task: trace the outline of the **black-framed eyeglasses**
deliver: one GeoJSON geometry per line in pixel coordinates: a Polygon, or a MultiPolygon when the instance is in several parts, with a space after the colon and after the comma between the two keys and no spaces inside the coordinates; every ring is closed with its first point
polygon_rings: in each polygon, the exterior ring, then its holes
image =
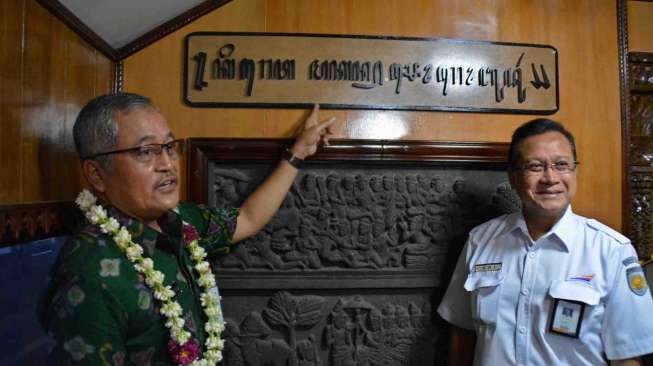
{"type": "Polygon", "coordinates": [[[149,163],[160,156],[165,151],[169,158],[175,160],[181,155],[183,154],[184,144],[184,139],[178,139],[166,143],[158,144],[148,144],[135,147],[98,153],[84,158],[84,160],[91,160],[101,156],[123,153],[129,153],[138,161],[144,163],[149,163]]]}
{"type": "Polygon", "coordinates": [[[573,172],[580,163],[581,162],[575,161],[566,161],[563,160],[548,164],[541,162],[532,162],[526,163],[520,166],[516,169],[528,174],[540,174],[549,168],[554,172],[562,174],[573,172]]]}

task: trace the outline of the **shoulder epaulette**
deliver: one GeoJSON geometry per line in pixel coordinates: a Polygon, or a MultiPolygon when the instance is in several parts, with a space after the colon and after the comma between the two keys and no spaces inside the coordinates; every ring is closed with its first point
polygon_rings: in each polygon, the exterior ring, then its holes
{"type": "Polygon", "coordinates": [[[602,223],[594,219],[587,219],[587,225],[596,230],[604,233],[614,239],[621,244],[630,244],[630,240],[626,237],[617,231],[602,223]]]}

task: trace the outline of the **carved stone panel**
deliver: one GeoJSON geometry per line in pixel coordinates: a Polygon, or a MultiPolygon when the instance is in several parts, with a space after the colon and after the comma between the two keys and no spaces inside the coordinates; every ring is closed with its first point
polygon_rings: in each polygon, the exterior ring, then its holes
{"type": "MultiPolygon", "coordinates": [[[[301,172],[277,214],[263,230],[234,249],[233,253],[220,260],[220,269],[226,273],[233,271],[251,273],[276,271],[283,272],[303,272],[366,273],[379,270],[400,274],[418,271],[438,272],[450,246],[455,243],[459,245],[468,230],[500,212],[517,208],[519,202],[505,197],[510,193],[504,172],[445,169],[425,169],[420,166],[405,165],[378,167],[316,165],[301,172]]],[[[212,163],[209,172],[209,205],[220,207],[237,207],[271,170],[272,166],[261,164],[244,164],[228,167],[212,163]]]]}
{"type": "MultiPolygon", "coordinates": [[[[469,229],[494,216],[519,209],[519,200],[510,189],[504,169],[446,165],[431,163],[361,162],[307,163],[300,173],[278,213],[260,233],[236,246],[215,264],[227,321],[225,360],[227,365],[338,365],[347,366],[434,365],[445,361],[446,338],[441,337],[445,329],[436,319],[435,313],[469,229]]],[[[264,162],[215,162],[208,163],[208,205],[228,207],[239,206],[243,199],[269,174],[276,164],[264,162]]]]}
{"type": "Polygon", "coordinates": [[[381,293],[361,295],[332,295],[320,296],[279,291],[266,296],[248,296],[248,306],[237,305],[236,301],[225,301],[224,309],[226,314],[232,314],[226,320],[224,359],[227,366],[292,365],[314,366],[323,365],[345,366],[364,365],[394,366],[403,365],[434,365],[440,344],[440,331],[432,319],[432,300],[418,293],[402,294],[381,293]]]}

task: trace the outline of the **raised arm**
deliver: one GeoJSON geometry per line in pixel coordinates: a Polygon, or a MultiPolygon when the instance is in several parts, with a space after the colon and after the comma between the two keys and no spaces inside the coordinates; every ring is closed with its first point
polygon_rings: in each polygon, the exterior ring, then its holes
{"type": "MultiPolygon", "coordinates": [[[[244,202],[240,209],[240,214],[237,220],[237,224],[233,239],[234,244],[253,235],[265,226],[277,211],[288,192],[298,173],[298,169],[291,165],[287,160],[283,159],[272,173],[244,202]]],[[[328,140],[331,136],[329,128],[335,121],[335,117],[325,121],[318,122],[319,105],[316,104],[311,113],[305,121],[301,130],[290,150],[297,158],[303,159],[315,153],[321,142],[328,144],[328,140]]]]}

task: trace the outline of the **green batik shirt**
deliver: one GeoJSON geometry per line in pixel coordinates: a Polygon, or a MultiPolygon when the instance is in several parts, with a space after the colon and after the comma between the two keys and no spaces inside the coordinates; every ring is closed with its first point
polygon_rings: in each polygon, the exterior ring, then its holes
{"type": "MultiPolygon", "coordinates": [[[[56,344],[50,355],[50,365],[173,365],[166,349],[170,336],[163,316],[159,314],[159,303],[153,296],[153,291],[145,284],[143,276],[136,271],[110,235],[102,233],[97,226],[87,225],[82,231],[72,237],[63,247],[51,274],[52,279],[43,306],[42,322],[54,339],[56,344]]],[[[153,229],[113,208],[108,207],[108,213],[128,229],[134,242],[142,246],[144,250],[143,256],[153,258],[154,268],[165,274],[164,285],[170,285],[176,294],[175,298],[183,309],[185,327],[204,349],[205,334],[204,325],[206,319],[199,299],[202,289],[196,282],[199,278],[182,240],[182,221],[193,225],[199,233],[199,242],[206,250],[212,260],[218,256],[228,253],[238,214],[238,209],[217,209],[182,203],[176,209],[165,214],[158,221],[162,233],[153,229]]]]}

